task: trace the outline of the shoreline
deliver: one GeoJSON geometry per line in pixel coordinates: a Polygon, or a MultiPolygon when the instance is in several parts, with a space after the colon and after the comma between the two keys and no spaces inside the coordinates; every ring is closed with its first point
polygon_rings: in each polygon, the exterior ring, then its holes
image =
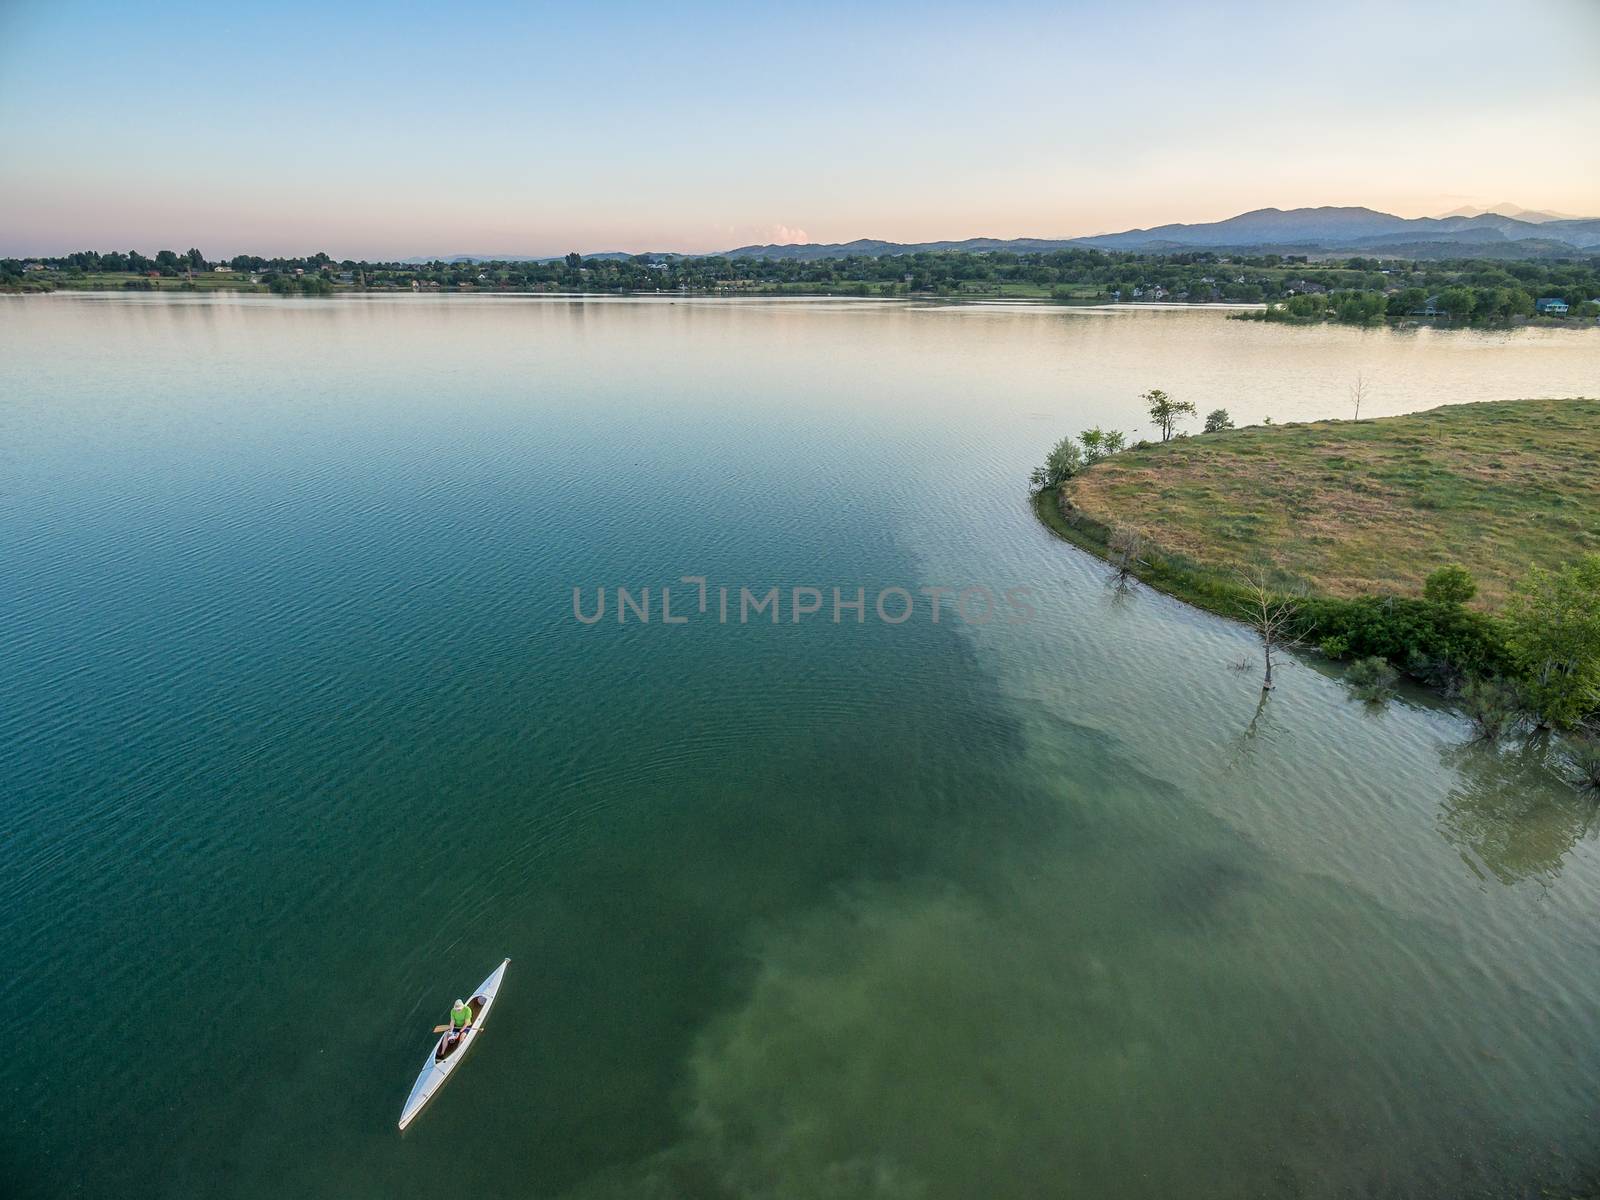
{"type": "Polygon", "coordinates": [[[1558,608],[1530,610],[1528,604],[1578,604],[1600,557],[1600,400],[1577,397],[1455,404],[1392,417],[1239,428],[1137,445],[1108,456],[1029,496],[1035,517],[1051,534],[1154,589],[1201,611],[1249,626],[1263,587],[1287,607],[1279,641],[1346,664],[1374,658],[1448,698],[1469,694],[1478,683],[1515,690],[1524,716],[1555,728],[1583,728],[1599,716],[1582,680],[1593,667],[1565,666],[1553,677],[1548,655],[1564,653],[1528,631],[1565,620],[1558,608]],[[1124,568],[1124,538],[1137,548],[1124,568]],[[1554,600],[1558,577],[1571,599],[1554,600]]]}

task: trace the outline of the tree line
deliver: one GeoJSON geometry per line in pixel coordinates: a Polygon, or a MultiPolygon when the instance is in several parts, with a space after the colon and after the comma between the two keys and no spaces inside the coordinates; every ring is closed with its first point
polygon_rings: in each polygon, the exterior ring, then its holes
{"type": "MultiPolygon", "coordinates": [[[[346,287],[389,289],[422,286],[463,290],[546,290],[626,293],[687,290],[817,291],[863,295],[952,295],[1011,290],[1075,301],[1166,301],[1270,303],[1269,319],[1371,321],[1411,314],[1437,295],[1438,310],[1458,320],[1500,321],[1528,314],[1536,297],[1559,296],[1575,309],[1600,296],[1600,257],[1580,262],[1461,260],[1428,263],[1357,256],[1313,262],[1304,256],[1194,252],[1144,254],[1075,248],[1035,252],[928,251],[899,255],[854,255],[811,260],[660,255],[585,257],[575,253],[548,260],[410,263],[331,258],[325,251],[295,258],[241,254],[213,261],[193,247],[186,252],[83,251],[35,260],[66,285],[87,275],[129,273],[171,278],[222,266],[255,276],[264,287],[277,275],[350,273],[346,287]]],[[[15,284],[25,280],[25,260],[0,259],[0,279],[15,284]]]]}

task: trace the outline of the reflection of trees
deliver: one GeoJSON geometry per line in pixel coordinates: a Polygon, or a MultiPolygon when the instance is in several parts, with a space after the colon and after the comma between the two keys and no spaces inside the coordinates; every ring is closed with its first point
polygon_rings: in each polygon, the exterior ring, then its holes
{"type": "Polygon", "coordinates": [[[1544,744],[1535,740],[1504,752],[1478,742],[1446,751],[1444,764],[1457,770],[1459,781],[1442,802],[1438,820],[1441,833],[1469,862],[1481,862],[1505,885],[1536,877],[1547,883],[1559,875],[1565,854],[1597,825],[1595,801],[1561,784],[1546,765],[1544,744]]]}

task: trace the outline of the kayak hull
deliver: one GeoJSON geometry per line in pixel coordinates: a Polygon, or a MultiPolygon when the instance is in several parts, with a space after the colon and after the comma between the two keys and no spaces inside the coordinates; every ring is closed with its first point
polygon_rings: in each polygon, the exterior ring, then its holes
{"type": "Polygon", "coordinates": [[[444,1053],[449,1033],[442,1034],[434,1045],[403,1107],[398,1126],[402,1132],[420,1113],[458,1067],[485,1027],[509,962],[509,957],[474,991],[468,1002],[475,1012],[474,1018],[454,1049],[444,1053]]]}

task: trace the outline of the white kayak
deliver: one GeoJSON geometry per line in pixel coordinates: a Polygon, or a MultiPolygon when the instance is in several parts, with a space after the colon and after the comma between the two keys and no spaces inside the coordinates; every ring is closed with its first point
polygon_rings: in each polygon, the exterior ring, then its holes
{"type": "Polygon", "coordinates": [[[483,982],[468,1001],[472,1016],[464,1033],[455,1039],[449,1031],[442,1034],[432,1050],[405,1103],[398,1123],[401,1130],[405,1129],[443,1085],[465,1056],[467,1051],[482,1031],[510,960],[508,958],[483,982]]]}

